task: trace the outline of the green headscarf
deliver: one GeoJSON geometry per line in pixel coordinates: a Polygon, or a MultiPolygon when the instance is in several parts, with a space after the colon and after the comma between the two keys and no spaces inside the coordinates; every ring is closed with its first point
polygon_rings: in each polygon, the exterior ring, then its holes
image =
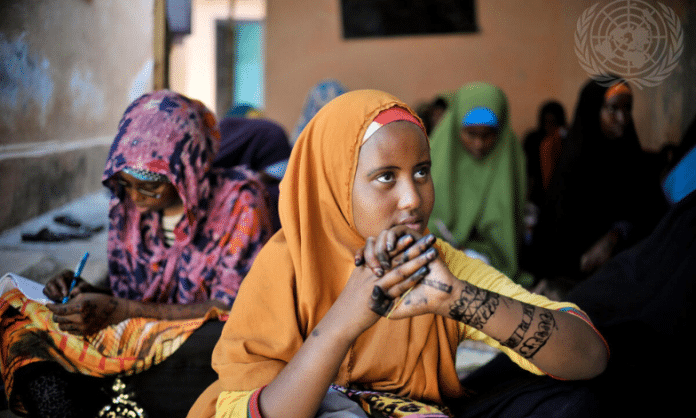
{"type": "Polygon", "coordinates": [[[523,234],[523,213],[526,183],[525,162],[522,148],[511,128],[506,95],[497,86],[478,82],[465,85],[455,94],[446,113],[431,135],[432,176],[435,188],[435,205],[429,223],[430,231],[461,249],[471,249],[486,256],[492,265],[518,283],[526,286],[531,285],[532,277],[519,272],[518,256],[523,234]],[[497,116],[499,125],[498,140],[492,151],[481,161],[474,159],[462,145],[460,138],[463,117],[474,107],[487,107],[497,116]],[[440,228],[443,224],[450,233],[451,237],[440,228]]]}

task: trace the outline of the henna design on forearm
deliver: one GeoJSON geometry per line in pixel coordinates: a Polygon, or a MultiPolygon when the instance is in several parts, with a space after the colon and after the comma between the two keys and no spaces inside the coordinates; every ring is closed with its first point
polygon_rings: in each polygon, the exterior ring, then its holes
{"type": "Polygon", "coordinates": [[[522,341],[531,324],[535,311],[535,307],[531,305],[527,304],[523,304],[522,320],[511,336],[505,341],[501,343],[502,345],[510,348],[514,348],[518,346],[522,341]]]}
{"type": "Polygon", "coordinates": [[[109,325],[109,321],[111,316],[117,307],[118,303],[115,299],[109,299],[101,311],[93,301],[85,301],[82,308],[82,312],[84,316],[93,318],[90,322],[89,326],[85,329],[85,334],[91,334],[103,328],[107,325],[109,325]]]}
{"type": "Polygon", "coordinates": [[[450,317],[478,329],[482,329],[495,312],[499,303],[499,295],[495,293],[466,284],[464,290],[462,290],[460,298],[450,307],[450,317]]]}
{"type": "Polygon", "coordinates": [[[539,315],[540,321],[537,327],[537,332],[523,343],[519,350],[520,354],[529,359],[533,357],[546,343],[550,337],[555,326],[555,319],[552,313],[547,311],[548,312],[543,312],[539,315]]]}

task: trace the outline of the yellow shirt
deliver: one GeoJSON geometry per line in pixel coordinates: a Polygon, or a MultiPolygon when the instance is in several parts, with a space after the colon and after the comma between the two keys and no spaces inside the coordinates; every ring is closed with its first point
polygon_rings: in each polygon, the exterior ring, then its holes
{"type": "MultiPolygon", "coordinates": [[[[467,256],[444,241],[438,239],[437,243],[440,253],[450,270],[459,280],[466,281],[478,287],[506,296],[524,303],[552,310],[569,310],[589,323],[587,318],[577,306],[571,303],[552,301],[543,296],[531,293],[505,276],[494,268],[487,265],[481,261],[467,256]]],[[[223,391],[217,399],[216,410],[216,418],[246,418],[249,413],[249,406],[256,407],[256,399],[250,404],[251,396],[257,397],[259,389],[251,391],[223,391]]],[[[496,340],[488,336],[476,328],[460,323],[460,334],[462,338],[460,342],[467,339],[481,341],[504,352],[517,364],[524,369],[539,375],[545,373],[528,360],[508,347],[504,347],[496,340]]]]}

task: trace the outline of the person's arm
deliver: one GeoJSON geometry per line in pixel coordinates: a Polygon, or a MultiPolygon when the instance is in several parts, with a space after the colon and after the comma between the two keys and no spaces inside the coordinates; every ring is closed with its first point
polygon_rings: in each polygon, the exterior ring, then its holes
{"type": "MultiPolygon", "coordinates": [[[[531,305],[474,285],[454,276],[440,257],[428,265],[430,271],[424,279],[410,291],[389,317],[395,319],[404,318],[427,313],[432,313],[451,318],[477,329],[515,351],[545,372],[555,377],[569,380],[593,378],[606,368],[608,354],[603,339],[588,323],[572,314],[531,305]]],[[[403,231],[396,234],[379,236],[378,242],[366,248],[365,260],[373,268],[384,268],[386,258],[391,258],[393,265],[398,267],[401,257],[394,252],[386,252],[386,242],[395,240],[403,231]]]]}
{"type": "Polygon", "coordinates": [[[196,318],[204,316],[210,308],[217,307],[224,310],[229,309],[224,303],[214,300],[191,304],[170,304],[141,302],[129,300],[101,293],[80,293],[64,304],[49,304],[45,305],[53,312],[53,319],[59,326],[61,330],[80,335],[90,335],[110,325],[118,324],[124,320],[131,318],[141,317],[166,320],[172,320],[196,318]]]}
{"type": "Polygon", "coordinates": [[[572,314],[527,304],[476,286],[464,281],[456,280],[452,286],[452,291],[447,301],[441,304],[437,313],[459,321],[477,329],[510,348],[545,372],[557,378],[572,380],[593,378],[603,372],[607,365],[608,355],[605,344],[597,332],[583,320],[572,314]]]}
{"type": "Polygon", "coordinates": [[[352,343],[378,320],[381,315],[385,315],[392,302],[421,278],[422,268],[436,257],[436,251],[427,251],[433,243],[412,246],[409,261],[379,277],[368,268],[361,266],[355,268],[342,292],[327,313],[310,333],[301,347],[279,374],[261,392],[259,398],[260,411],[265,418],[286,417],[314,417],[330,385],[334,380],[343,361],[352,343]]]}

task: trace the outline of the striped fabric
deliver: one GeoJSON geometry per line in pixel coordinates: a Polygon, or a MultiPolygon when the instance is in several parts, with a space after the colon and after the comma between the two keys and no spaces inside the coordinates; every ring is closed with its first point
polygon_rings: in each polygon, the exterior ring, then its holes
{"type": "Polygon", "coordinates": [[[21,291],[14,289],[4,294],[0,302],[0,326],[2,330],[0,353],[5,390],[12,408],[19,411],[26,411],[13,392],[13,377],[16,370],[28,364],[41,361],[56,361],[69,371],[99,377],[122,375],[130,375],[141,372],[161,362],[178,349],[193,331],[209,320],[226,320],[227,313],[213,307],[205,317],[188,320],[167,321],[144,318],[134,318],[106,328],[88,338],[61,331],[52,319],[52,312],[43,304],[27,299],[21,291]]]}

